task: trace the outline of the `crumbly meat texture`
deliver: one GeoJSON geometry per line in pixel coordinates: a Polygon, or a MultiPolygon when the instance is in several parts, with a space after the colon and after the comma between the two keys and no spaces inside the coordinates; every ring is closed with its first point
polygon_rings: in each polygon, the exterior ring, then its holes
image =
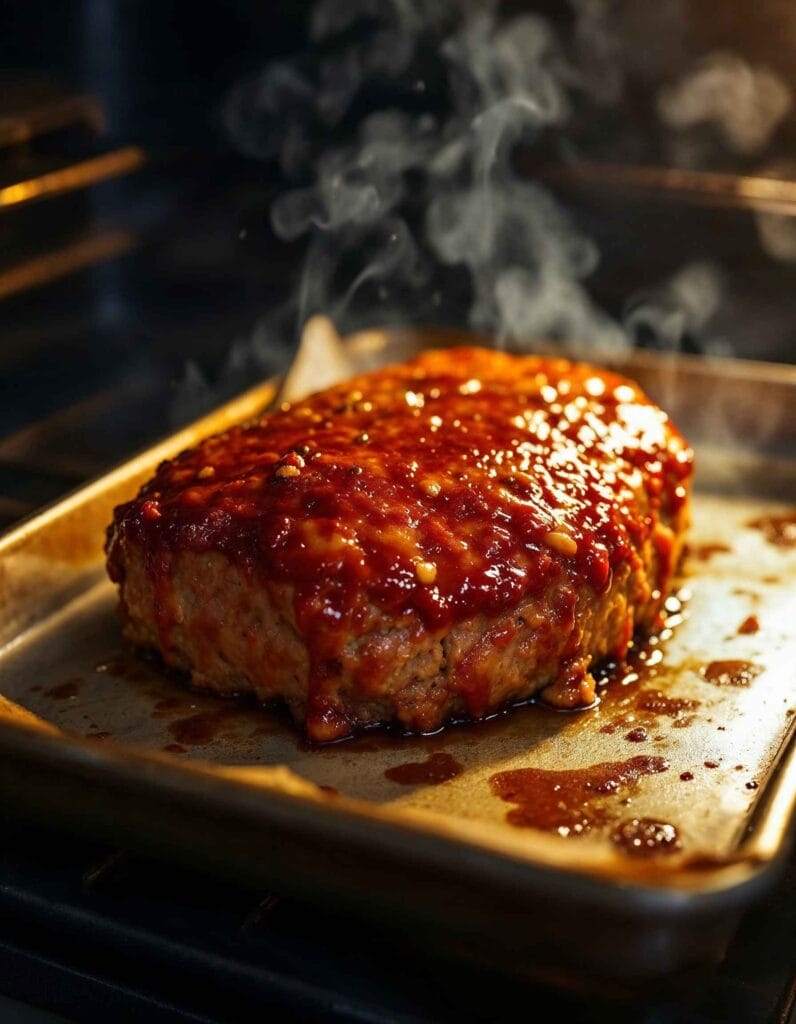
{"type": "Polygon", "coordinates": [[[255,423],[212,438],[161,466],[135,499],[116,508],[107,543],[109,574],[118,585],[125,633],[134,644],[159,651],[167,664],[189,672],[193,685],[226,694],[252,693],[263,702],[283,700],[314,742],[337,739],[362,727],[396,720],[409,731],[433,731],[451,719],[478,718],[536,694],[558,707],[586,706],[595,699],[592,668],[603,659],[622,660],[635,632],[654,630],[676,566],[687,521],[692,452],[666,417],[632,382],[615,374],[560,360],[463,348],[428,352],[410,362],[368,374],[279,410],[255,423]]]}

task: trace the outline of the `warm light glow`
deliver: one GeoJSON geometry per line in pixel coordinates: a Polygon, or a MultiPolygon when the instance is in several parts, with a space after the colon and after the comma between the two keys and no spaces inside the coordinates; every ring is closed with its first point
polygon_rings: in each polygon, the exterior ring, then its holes
{"type": "Polygon", "coordinates": [[[7,146],[23,144],[38,136],[82,122],[98,133],[105,128],[105,116],[103,108],[99,100],[92,96],[82,95],[68,97],[38,106],[13,115],[0,116],[0,146],[7,146]]]}
{"type": "Polygon", "coordinates": [[[585,184],[613,188],[626,188],[643,192],[655,192],[687,200],[706,202],[712,205],[758,209],[788,215],[796,214],[796,181],[779,178],[747,176],[676,168],[610,164],[584,161],[566,166],[548,166],[542,171],[545,177],[579,181],[585,184]]]}
{"type": "Polygon", "coordinates": [[[117,231],[93,237],[33,259],[21,265],[0,273],[0,300],[19,292],[44,284],[94,263],[120,255],[132,247],[134,238],[128,231],[117,231]]]}
{"type": "Polygon", "coordinates": [[[131,146],[52,172],[5,187],[0,190],[0,207],[6,207],[35,200],[43,197],[84,187],[112,177],[127,173],[137,168],[144,162],[145,154],[139,147],[131,146]]]}

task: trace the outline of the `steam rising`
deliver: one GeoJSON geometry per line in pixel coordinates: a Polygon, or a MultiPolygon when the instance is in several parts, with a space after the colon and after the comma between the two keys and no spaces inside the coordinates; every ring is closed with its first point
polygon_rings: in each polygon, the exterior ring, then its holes
{"type": "MultiPolygon", "coordinates": [[[[247,368],[271,372],[307,320],[317,313],[329,314],[341,332],[376,323],[461,321],[500,340],[527,342],[540,335],[567,343],[575,353],[599,359],[634,343],[669,349],[698,346],[719,352],[724,345],[711,328],[728,290],[721,270],[706,261],[697,261],[628,300],[620,324],[590,297],[586,283],[599,264],[599,252],[545,188],[514,171],[512,155],[537,143],[558,154],[574,152],[564,132],[576,115],[620,102],[627,75],[643,70],[659,75],[678,48],[684,16],[680,0],[659,0],[654,12],[621,0],[568,0],[574,19],[565,33],[535,14],[499,19],[497,0],[317,0],[310,19],[311,50],[294,60],[278,62],[232,91],[225,110],[228,131],[245,153],[278,162],[291,186],[271,205],[272,227],[280,239],[307,244],[302,275],[288,304],[260,324],[251,342],[237,344],[224,376],[227,383],[244,378],[247,368]],[[661,52],[646,52],[649,34],[660,36],[661,52]]],[[[718,51],[702,58],[687,74],[658,91],[656,109],[680,158],[700,166],[709,150],[698,141],[708,130],[731,152],[746,158],[762,152],[790,109],[790,91],[774,71],[718,51]]],[[[768,213],[757,218],[762,245],[771,256],[796,263],[796,229],[791,219],[768,213]]],[[[188,389],[201,389],[200,375],[191,370],[188,389]]]]}
{"type": "MultiPolygon", "coordinates": [[[[726,53],[712,53],[702,59],[692,71],[679,81],[661,90],[658,97],[658,111],[665,124],[679,132],[687,133],[698,126],[712,125],[728,149],[744,157],[755,156],[769,145],[777,128],[791,109],[792,97],[790,89],[780,77],[766,67],[751,65],[737,55],[726,53]]],[[[758,210],[754,214],[760,246],[768,256],[780,262],[796,263],[796,220],[789,214],[758,210]]],[[[793,165],[758,171],[759,175],[793,180],[793,165]]],[[[700,147],[689,146],[687,141],[677,149],[681,161],[692,163],[700,147]]]]}
{"type": "Polygon", "coordinates": [[[720,272],[712,263],[695,262],[687,265],[662,284],[634,297],[628,304],[624,320],[625,325],[634,342],[662,349],[680,350],[686,346],[686,340],[703,337],[706,328],[719,309],[726,290],[720,272]]]}
{"type": "MultiPolygon", "coordinates": [[[[755,218],[760,244],[765,253],[774,260],[791,264],[796,263],[796,217],[791,213],[757,210],[755,218]]],[[[791,184],[790,192],[794,192],[793,183],[796,177],[796,165],[791,161],[783,161],[774,165],[770,165],[761,172],[762,177],[776,179],[791,184]]]]}
{"type": "Polygon", "coordinates": [[[767,145],[775,129],[788,112],[791,104],[790,89],[771,69],[760,66],[752,66],[735,54],[716,52],[701,59],[695,69],[679,81],[662,89],[658,98],[658,111],[664,123],[677,130],[688,129],[701,124],[713,124],[726,144],[732,151],[742,155],[756,154],[767,145]]]}
{"type": "Polygon", "coordinates": [[[432,0],[350,0],[345,4],[320,0],[309,24],[312,37],[327,47],[314,80],[282,65],[238,89],[228,105],[228,125],[249,151],[277,157],[289,175],[296,170],[314,132],[343,124],[365,85],[389,83],[401,103],[364,117],[352,141],[313,154],[303,169],[309,181],[280,195],[271,209],[275,233],[284,240],[308,239],[308,255],[297,298],[296,328],[315,312],[329,312],[341,330],[411,308],[419,321],[432,319],[448,288],[460,288],[463,270],[469,273],[468,323],[474,328],[508,340],[543,334],[567,341],[584,341],[611,350],[625,343],[622,329],[592,303],[583,282],[598,264],[598,251],[573,225],[547,190],[516,175],[511,165],[512,151],[567,123],[575,93],[596,93],[602,103],[617,99],[622,85],[607,23],[608,5],[600,0],[577,0],[575,27],[567,48],[547,21],[530,14],[499,22],[495,4],[432,0]],[[414,59],[431,47],[437,56],[436,103],[422,110],[427,81],[414,76],[414,59]],[[287,107],[295,114],[280,138],[273,128],[274,112],[287,107]],[[364,40],[356,33],[365,24],[364,40]]]}
{"type": "Polygon", "coordinates": [[[796,218],[788,215],[764,212],[758,212],[756,216],[756,225],[761,246],[768,255],[775,260],[792,264],[796,262],[796,218]]]}

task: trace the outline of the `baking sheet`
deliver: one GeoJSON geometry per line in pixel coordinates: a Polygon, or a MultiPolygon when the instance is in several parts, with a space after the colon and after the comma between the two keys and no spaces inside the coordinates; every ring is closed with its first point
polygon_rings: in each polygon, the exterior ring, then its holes
{"type": "MultiPolygon", "coordinates": [[[[560,713],[535,703],[482,725],[453,727],[433,737],[404,738],[377,732],[324,748],[308,748],[284,714],[189,691],[155,664],[133,655],[120,641],[114,588],[104,579],[4,652],[1,660],[4,695],[60,729],[106,744],[115,740],[148,750],[227,766],[286,766],[304,779],[348,796],[396,809],[418,808],[516,831],[505,820],[511,807],[493,794],[489,781],[493,773],[523,767],[550,769],[585,766],[645,754],[665,756],[670,769],[642,779],[627,805],[612,800],[611,820],[644,816],[676,825],[682,839],[682,856],[729,857],[736,847],[755,801],[762,795],[773,760],[784,743],[796,709],[796,634],[796,549],[775,548],[745,522],[780,510],[772,504],[697,494],[690,547],[699,553],[719,544],[729,549],[688,560],[681,590],[688,592],[680,622],[662,647],[663,658],[652,679],[625,687],[620,678],[603,686],[600,707],[577,713],[560,713]],[[436,784],[408,784],[391,780],[385,773],[407,764],[421,764],[444,751],[462,766],[461,775],[436,784]],[[760,670],[748,685],[717,685],[702,678],[706,665],[721,660],[746,661],[760,670]],[[637,696],[653,690],[694,703],[674,716],[638,708],[637,696]],[[752,614],[760,621],[757,634],[739,634],[737,628],[752,614]],[[647,728],[648,740],[634,743],[625,737],[639,726],[647,728]]],[[[560,839],[561,844],[610,849],[610,826],[580,837],[560,839]]],[[[680,857],[666,858],[673,868],[680,857]]]]}
{"type": "MultiPolygon", "coordinates": [[[[403,909],[421,912],[415,892],[422,851],[439,839],[435,894],[443,889],[439,870],[453,874],[478,854],[481,883],[497,880],[512,864],[528,868],[512,876],[513,900],[540,901],[560,876],[577,915],[587,894],[626,917],[630,910],[682,913],[689,941],[662,954],[658,931],[645,948],[640,931],[623,933],[626,968],[643,959],[643,970],[666,969],[701,945],[718,949],[718,937],[705,939],[696,922],[711,894],[720,893],[725,933],[734,912],[785,848],[794,797],[794,759],[791,752],[796,703],[796,548],[773,545],[749,522],[796,505],[793,464],[782,460],[782,442],[791,422],[796,380],[779,371],[752,368],[766,395],[769,450],[747,432],[729,445],[726,431],[697,445],[699,471],[688,560],[682,577],[683,607],[673,610],[671,635],[659,646],[661,661],[637,681],[616,679],[603,689],[600,706],[580,713],[561,713],[533,704],[478,726],[454,726],[435,736],[404,738],[378,732],[322,749],[308,749],[282,713],[198,694],[129,651],[120,639],[113,588],[104,576],[100,541],[113,504],[133,492],[158,461],[211,432],[246,418],[274,397],[273,386],[258,388],[0,541],[0,577],[8,598],[0,611],[0,689],[10,705],[0,707],[0,718],[20,723],[16,733],[0,729],[0,775],[13,787],[13,756],[38,770],[29,792],[44,807],[73,769],[80,777],[59,817],[98,824],[85,784],[138,786],[141,807],[198,793],[218,815],[237,804],[279,838],[285,799],[308,832],[383,857],[386,846],[405,867],[403,909]],[[515,805],[498,799],[490,782],[495,773],[521,768],[578,768],[644,755],[666,758],[669,766],[604,801],[607,821],[584,836],[568,837],[513,825],[507,819],[515,805]],[[681,847],[651,861],[628,856],[609,838],[619,821],[644,817],[677,826],[681,847]],[[747,685],[717,685],[704,677],[707,665],[728,660],[753,664],[747,685]],[[433,758],[461,770],[443,781],[408,783],[406,765],[425,765],[433,758]],[[644,708],[644,696],[658,691],[683,703],[675,712],[644,708]],[[22,734],[33,719],[52,731],[44,739],[22,734]],[[760,624],[756,632],[738,632],[750,615],[760,624]],[[640,726],[648,732],[640,743],[626,737],[640,726]]],[[[419,340],[413,335],[367,332],[347,344],[347,357],[367,366],[405,356],[419,340]]],[[[690,387],[703,391],[704,363],[675,368],[646,357],[638,368],[697,414],[706,406],[683,403],[690,387]],[[681,386],[669,389],[675,371],[681,386]]],[[[127,831],[165,836],[170,824],[154,813],[129,824],[116,790],[93,800],[107,820],[109,806],[127,831]]],[[[714,407],[739,385],[731,368],[723,392],[720,366],[710,376],[714,407]]],[[[231,870],[255,854],[229,844],[213,855],[231,870]]],[[[314,865],[316,883],[329,894],[321,863],[314,865]]],[[[196,839],[180,855],[200,854],[204,836],[196,839]]],[[[566,950],[577,953],[579,940],[567,931],[566,950]]],[[[402,892],[395,873],[384,884],[402,892]]],[[[498,925],[496,903],[486,919],[498,925]]],[[[205,828],[208,844],[219,839],[205,828]]]]}

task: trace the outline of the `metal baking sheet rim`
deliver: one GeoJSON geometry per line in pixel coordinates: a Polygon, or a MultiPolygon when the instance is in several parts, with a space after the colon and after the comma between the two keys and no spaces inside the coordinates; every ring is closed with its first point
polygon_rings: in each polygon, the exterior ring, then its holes
{"type": "MultiPolygon", "coordinates": [[[[107,787],[112,800],[133,790],[142,798],[171,796],[186,803],[188,813],[201,805],[224,815],[241,815],[261,827],[288,828],[304,837],[359,846],[360,851],[388,853],[392,859],[402,859],[399,851],[412,856],[412,866],[482,876],[502,882],[519,895],[531,875],[543,875],[547,884],[565,888],[567,898],[615,909],[619,890],[626,910],[663,916],[728,910],[728,904],[743,907],[771,880],[789,849],[787,827],[796,803],[796,756],[782,757],[751,823],[749,834],[734,856],[724,861],[687,863],[669,871],[656,861],[623,862],[621,872],[610,856],[579,855],[576,847],[563,856],[560,842],[545,835],[485,829],[482,823],[456,821],[414,808],[392,812],[342,795],[329,799],[313,784],[284,768],[224,769],[203,762],[177,763],[167,757],[116,743],[115,750],[0,716],[0,797],[24,809],[52,810],[58,819],[90,821],[117,842],[128,830],[111,821],[99,822],[90,810],[55,809],[51,793],[42,798],[28,777],[20,779],[19,766],[40,766],[58,774],[58,785],[81,787],[87,782],[107,787]]],[[[150,839],[162,837],[162,825],[154,822],[150,839]]],[[[270,874],[264,863],[261,880],[270,874]]]]}
{"type": "MultiPolygon", "coordinates": [[[[775,870],[787,852],[796,801],[796,749],[792,733],[779,752],[774,770],[751,816],[748,831],[733,856],[725,861],[682,863],[670,869],[658,861],[623,862],[620,872],[615,857],[592,850],[584,852],[538,832],[515,833],[416,809],[389,810],[341,795],[330,799],[318,787],[283,768],[230,768],[198,762],[178,764],[171,758],[118,744],[103,748],[62,733],[0,703],[0,777],[5,798],[19,803],[26,786],[14,787],[14,770],[22,759],[69,774],[140,785],[154,793],[168,785],[176,794],[219,794],[218,807],[229,807],[229,801],[257,799],[254,807],[263,826],[281,816],[329,838],[332,830],[364,830],[359,840],[372,847],[379,841],[394,849],[397,835],[412,836],[415,854],[432,855],[448,870],[452,850],[460,867],[465,850],[482,869],[527,872],[531,868],[578,881],[596,899],[612,899],[618,886],[640,907],[663,909],[707,907],[717,897],[736,896],[739,903],[746,903],[775,870]]],[[[201,438],[250,418],[273,401],[276,386],[270,382],[255,388],[15,528],[0,540],[0,583],[5,591],[5,602],[27,601],[29,586],[21,574],[7,573],[7,560],[18,554],[46,557],[48,545],[85,533],[86,518],[107,524],[110,506],[144,479],[158,462],[197,442],[201,438]]],[[[413,333],[371,330],[352,337],[347,344],[360,357],[377,359],[388,340],[409,343],[413,333]]],[[[96,569],[76,584],[73,578],[68,589],[50,593],[50,607],[36,602],[35,622],[83,591],[96,569]]],[[[772,371],[790,384],[796,383],[796,370],[759,364],[744,365],[744,374],[771,380],[772,371]]],[[[27,624],[12,617],[10,635],[0,636],[0,644],[24,634],[27,624]]],[[[90,554],[75,546],[75,564],[96,562],[96,550],[90,554]]],[[[67,810],[67,817],[80,817],[74,805],[67,810]]]]}

